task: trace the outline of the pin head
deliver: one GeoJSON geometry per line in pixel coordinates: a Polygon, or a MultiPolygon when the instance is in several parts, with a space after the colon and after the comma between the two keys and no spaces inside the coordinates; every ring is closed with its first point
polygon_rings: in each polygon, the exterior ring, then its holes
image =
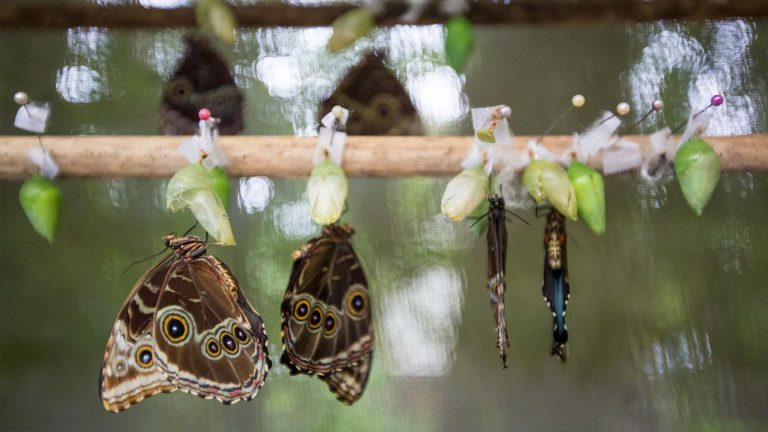
{"type": "Polygon", "coordinates": [[[652,109],[655,111],[660,111],[664,108],[664,104],[663,101],[659,100],[654,100],[652,103],[652,109]]]}
{"type": "Polygon", "coordinates": [[[211,116],[211,111],[206,108],[201,108],[198,113],[200,120],[207,121],[211,116]]]}
{"type": "Polygon", "coordinates": [[[723,104],[724,100],[723,96],[718,94],[711,97],[711,105],[714,106],[719,106],[723,104]]]}
{"type": "Polygon", "coordinates": [[[508,118],[510,117],[512,112],[510,107],[506,105],[502,105],[500,108],[499,113],[503,118],[508,118]]]}
{"type": "Polygon", "coordinates": [[[616,110],[617,114],[623,116],[629,113],[630,111],[630,106],[627,102],[622,102],[617,105],[616,110]]]}
{"type": "Polygon", "coordinates": [[[25,105],[29,103],[29,99],[28,95],[24,92],[18,92],[16,93],[15,93],[13,98],[14,102],[18,104],[19,105],[25,105]]]}
{"type": "Polygon", "coordinates": [[[578,108],[582,108],[585,104],[586,100],[584,96],[580,94],[575,94],[572,98],[571,102],[573,107],[578,108]]]}

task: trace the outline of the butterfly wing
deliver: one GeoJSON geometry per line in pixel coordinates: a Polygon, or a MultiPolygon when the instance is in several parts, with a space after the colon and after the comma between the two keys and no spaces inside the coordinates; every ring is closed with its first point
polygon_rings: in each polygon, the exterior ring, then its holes
{"type": "Polygon", "coordinates": [[[203,255],[190,260],[177,260],[169,273],[159,297],[152,331],[157,347],[157,362],[167,375],[170,381],[183,391],[209,399],[216,399],[226,404],[253,398],[264,383],[271,364],[268,355],[266,334],[262,320],[245,298],[231,272],[221,261],[210,255],[203,255]]]}
{"type": "Polygon", "coordinates": [[[155,347],[151,332],[153,318],[158,297],[167,275],[175,260],[172,253],[142,276],[133,288],[123,305],[114,325],[105,350],[99,376],[99,387],[104,409],[115,412],[121,411],[138,402],[157,393],[174,391],[177,387],[168,380],[166,375],[155,363],[155,347]]]}
{"type": "Polygon", "coordinates": [[[369,372],[374,338],[373,334],[367,280],[357,257],[348,239],[349,234],[336,227],[326,227],[322,237],[310,241],[302,250],[294,264],[292,276],[281,307],[284,352],[281,361],[289,367],[293,373],[320,374],[339,399],[348,403],[354,403],[363,392],[369,372]]]}
{"type": "Polygon", "coordinates": [[[497,346],[504,367],[506,369],[509,344],[505,314],[505,296],[506,284],[504,280],[507,245],[507,233],[505,221],[505,210],[503,198],[497,196],[490,199],[489,216],[489,226],[487,234],[488,252],[488,293],[496,322],[497,346]]]}

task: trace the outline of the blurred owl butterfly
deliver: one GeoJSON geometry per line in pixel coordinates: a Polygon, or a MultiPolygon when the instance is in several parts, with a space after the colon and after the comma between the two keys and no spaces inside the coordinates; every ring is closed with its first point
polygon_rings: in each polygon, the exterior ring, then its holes
{"type": "Polygon", "coordinates": [[[349,240],[354,230],[350,226],[325,225],[321,237],[312,239],[293,254],[294,263],[290,281],[281,306],[283,351],[281,362],[289,368],[292,375],[302,373],[311,375],[315,374],[327,383],[330,389],[341,402],[352,405],[361,397],[367,383],[370,370],[374,340],[367,280],[363,270],[349,240]]]}
{"type": "Polygon", "coordinates": [[[224,135],[238,134],[243,128],[243,116],[244,98],[242,93],[235,83],[230,72],[229,66],[222,56],[216,51],[209,40],[201,36],[189,36],[185,37],[186,51],[164,90],[160,107],[160,128],[165,135],[194,135],[198,130],[199,110],[203,108],[209,109],[213,117],[218,119],[218,132],[224,135]]]}
{"type": "Polygon", "coordinates": [[[207,242],[193,236],[183,237],[168,235],[163,238],[172,252],[139,279],[121,308],[106,346],[99,376],[99,390],[105,410],[117,412],[160,392],[182,391],[228,404],[253,398],[264,383],[271,364],[267,348],[267,338],[262,319],[244,296],[232,273],[224,263],[206,252],[207,242]]]}
{"type": "Polygon", "coordinates": [[[351,113],[346,125],[346,132],[351,135],[423,135],[423,124],[404,87],[376,54],[370,53],[347,73],[332,95],[321,104],[320,113],[330,112],[334,106],[340,105],[350,109],[351,113]]]}

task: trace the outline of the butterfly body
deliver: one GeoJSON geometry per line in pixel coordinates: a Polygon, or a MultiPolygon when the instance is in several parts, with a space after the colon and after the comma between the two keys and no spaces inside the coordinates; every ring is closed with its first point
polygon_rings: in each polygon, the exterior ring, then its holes
{"type": "Polygon", "coordinates": [[[565,322],[566,310],[570,294],[567,265],[567,237],[565,229],[565,220],[563,214],[552,208],[547,217],[547,224],[545,230],[545,242],[544,279],[543,292],[544,298],[553,315],[554,322],[552,355],[558,355],[564,362],[567,357],[567,344],[568,336],[567,327],[565,322]]]}
{"type": "Polygon", "coordinates": [[[487,233],[488,253],[488,279],[487,288],[496,323],[497,341],[497,347],[505,369],[506,368],[509,343],[508,339],[504,300],[506,288],[506,283],[504,278],[507,246],[506,212],[504,198],[498,194],[489,198],[489,224],[487,233]]]}
{"type": "Polygon", "coordinates": [[[140,278],[126,300],[115,323],[106,347],[99,378],[100,393],[105,409],[117,412],[159,392],[183,391],[227,404],[253,398],[264,383],[271,364],[267,349],[267,338],[262,319],[244,296],[232,273],[223,262],[206,253],[207,243],[196,237],[177,237],[172,235],[164,238],[172,252],[140,278]]]}
{"type": "Polygon", "coordinates": [[[322,236],[310,241],[293,254],[294,263],[291,278],[281,306],[283,351],[281,362],[290,369],[291,374],[315,374],[325,381],[340,401],[349,404],[356,402],[364,391],[370,369],[374,340],[367,280],[359,261],[349,241],[352,231],[350,226],[325,225],[322,236]]]}

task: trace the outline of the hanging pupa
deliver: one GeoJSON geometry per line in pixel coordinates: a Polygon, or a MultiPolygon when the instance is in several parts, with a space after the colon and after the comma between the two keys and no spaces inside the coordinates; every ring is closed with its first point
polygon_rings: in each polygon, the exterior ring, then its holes
{"type": "Polygon", "coordinates": [[[448,183],[441,201],[441,209],[443,214],[453,221],[459,221],[463,220],[475,210],[488,196],[490,185],[488,175],[481,165],[473,168],[467,168],[462,171],[448,183]]]}
{"type": "Polygon", "coordinates": [[[229,45],[233,45],[235,41],[235,29],[237,24],[233,13],[229,5],[224,0],[199,0],[196,7],[196,17],[199,29],[212,34],[222,41],[229,45]]]}
{"type": "Polygon", "coordinates": [[[678,149],[674,162],[674,170],[686,200],[691,207],[698,215],[702,214],[704,208],[710,200],[719,180],[721,172],[721,163],[719,155],[706,141],[699,137],[695,137],[690,139],[678,149]]]}
{"type": "Polygon", "coordinates": [[[574,189],[577,203],[578,215],[596,234],[601,235],[605,232],[606,216],[605,189],[603,176],[599,172],[585,164],[575,160],[571,162],[567,171],[568,177],[574,189]]]}
{"type": "Polygon", "coordinates": [[[472,25],[468,19],[462,16],[456,16],[449,19],[445,25],[446,29],[445,54],[447,63],[459,73],[463,72],[471,54],[474,41],[472,25]]]}
{"type": "MultiPolygon", "coordinates": [[[[38,134],[39,145],[28,150],[28,158],[38,169],[38,173],[34,174],[23,183],[19,192],[19,201],[34,230],[52,244],[56,229],[62,200],[60,190],[50,181],[58,175],[59,168],[49,152],[43,145],[38,134]]],[[[17,92],[14,96],[14,100],[20,107],[15,117],[14,126],[20,129],[39,134],[44,133],[47,127],[47,123],[50,112],[49,104],[31,103],[28,95],[24,92],[17,92]]]]}
{"type": "Polygon", "coordinates": [[[222,245],[226,246],[235,244],[228,216],[219,198],[214,190],[213,183],[206,170],[200,163],[191,163],[177,172],[170,180],[167,187],[167,207],[174,213],[188,207],[202,227],[222,245]]]}
{"type": "Polygon", "coordinates": [[[170,180],[167,187],[167,206],[173,213],[186,208],[190,209],[201,226],[222,245],[234,245],[235,242],[222,196],[227,202],[229,197],[228,180],[223,171],[212,171],[229,162],[218,142],[218,135],[215,130],[216,121],[208,109],[200,109],[199,114],[199,134],[181,143],[177,150],[191,163],[177,172],[170,180]]]}
{"type": "Polygon", "coordinates": [[[367,35],[375,27],[375,19],[373,13],[366,8],[360,7],[349,11],[336,18],[332,25],[332,35],[327,45],[328,52],[337,52],[347,48],[354,44],[357,40],[367,35]]]}
{"type": "Polygon", "coordinates": [[[217,166],[211,169],[207,174],[211,181],[213,190],[220,201],[225,210],[229,208],[231,186],[229,178],[225,172],[221,167],[217,166]]]}
{"type": "Polygon", "coordinates": [[[572,220],[577,220],[577,200],[575,191],[565,170],[557,163],[540,159],[531,161],[524,171],[523,178],[523,183],[537,204],[545,200],[549,201],[558,211],[567,217],[572,220]]]}
{"type": "Polygon", "coordinates": [[[315,164],[308,180],[307,189],[312,220],[316,223],[322,225],[329,225],[338,221],[344,210],[348,194],[348,180],[341,165],[347,135],[345,131],[345,126],[350,114],[348,110],[340,106],[334,106],[330,113],[323,117],[313,160],[315,164]]]}
{"type": "Polygon", "coordinates": [[[22,184],[19,193],[19,199],[22,207],[28,219],[32,225],[35,231],[51,243],[52,243],[56,229],[62,200],[60,191],[51,181],[39,174],[35,173],[22,184]]]}

